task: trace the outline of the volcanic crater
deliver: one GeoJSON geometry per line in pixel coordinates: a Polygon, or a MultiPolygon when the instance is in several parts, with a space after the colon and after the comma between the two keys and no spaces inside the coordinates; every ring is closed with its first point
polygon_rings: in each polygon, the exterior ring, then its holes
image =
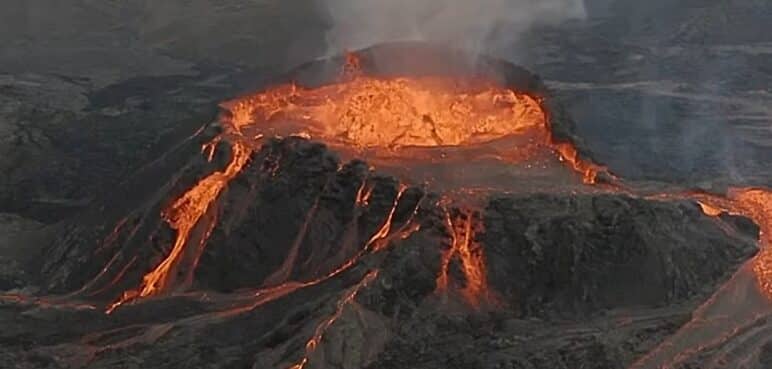
{"type": "MultiPolygon", "coordinates": [[[[8,295],[16,304],[46,306],[79,323],[51,338],[44,333],[32,338],[60,357],[58,365],[112,367],[126,351],[146,362],[157,362],[173,352],[186,360],[185,367],[282,368],[619,368],[632,354],[619,347],[634,346],[638,352],[649,351],[689,320],[686,311],[703,301],[758,251],[759,234],[765,247],[769,242],[770,193],[763,189],[735,189],[728,195],[670,189],[664,192],[621,180],[597,162],[575,131],[574,124],[536,75],[506,62],[425,43],[391,43],[301,65],[250,93],[223,103],[221,115],[141,170],[133,180],[116,190],[112,198],[69,223],[35,266],[41,291],[34,296],[8,295]],[[606,315],[621,322],[553,341],[548,332],[570,328],[568,322],[606,315]],[[646,319],[669,305],[683,308],[661,320],[646,319]]],[[[764,250],[750,272],[760,293],[769,294],[770,275],[764,250]]]]}

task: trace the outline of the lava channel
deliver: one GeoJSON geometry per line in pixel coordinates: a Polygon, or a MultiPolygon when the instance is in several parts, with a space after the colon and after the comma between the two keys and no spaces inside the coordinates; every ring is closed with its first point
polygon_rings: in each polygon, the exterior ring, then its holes
{"type": "MultiPolygon", "coordinates": [[[[171,280],[174,275],[173,268],[179,261],[185,250],[191,232],[196,226],[229,181],[237,175],[248,161],[251,151],[247,146],[235,142],[232,147],[232,159],[224,171],[218,171],[204,178],[182,196],[173,203],[164,211],[163,216],[170,226],[177,231],[177,236],[170,252],[161,263],[143,277],[142,284],[136,289],[124,292],[119,300],[110,305],[107,310],[108,314],[119,306],[134,299],[156,295],[173,285],[171,280]]],[[[203,247],[199,245],[199,252],[203,252],[203,247]]],[[[204,244],[206,239],[199,241],[204,244]]],[[[211,230],[211,225],[206,228],[211,230]]]]}

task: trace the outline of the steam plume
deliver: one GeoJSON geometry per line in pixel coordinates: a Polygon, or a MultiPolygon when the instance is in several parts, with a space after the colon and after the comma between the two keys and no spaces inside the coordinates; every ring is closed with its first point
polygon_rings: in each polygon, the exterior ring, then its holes
{"type": "Polygon", "coordinates": [[[571,19],[581,19],[587,16],[583,0],[380,0],[325,0],[325,4],[332,20],[332,27],[326,36],[330,54],[346,49],[357,49],[381,42],[401,40],[419,40],[446,43],[476,51],[483,51],[492,42],[516,40],[519,34],[536,25],[559,23],[571,19]]]}

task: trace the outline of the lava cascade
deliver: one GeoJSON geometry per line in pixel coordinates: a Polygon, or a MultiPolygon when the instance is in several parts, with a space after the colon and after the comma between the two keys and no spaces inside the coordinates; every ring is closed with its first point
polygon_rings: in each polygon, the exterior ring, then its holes
{"type": "Polygon", "coordinates": [[[447,208],[444,212],[446,226],[450,234],[450,248],[442,254],[440,273],[437,278],[436,285],[437,291],[443,293],[448,291],[450,267],[452,260],[456,257],[460,262],[461,270],[465,280],[465,286],[462,292],[464,296],[471,304],[476,305],[480,304],[481,300],[488,297],[487,284],[487,276],[482,249],[476,241],[475,236],[481,225],[474,210],[463,209],[454,217],[447,208]]]}
{"type": "MultiPolygon", "coordinates": [[[[222,190],[226,187],[228,182],[238,174],[249,159],[250,150],[245,146],[237,142],[232,145],[232,159],[224,171],[218,171],[204,178],[182,196],[173,203],[164,211],[163,216],[173,230],[177,230],[177,236],[170,252],[161,263],[143,277],[141,286],[137,289],[124,292],[120,299],[107,308],[109,313],[123,303],[138,298],[159,294],[170,286],[170,279],[173,275],[172,270],[187,246],[190,234],[222,190]]],[[[202,244],[207,240],[203,239],[202,244]]]]}

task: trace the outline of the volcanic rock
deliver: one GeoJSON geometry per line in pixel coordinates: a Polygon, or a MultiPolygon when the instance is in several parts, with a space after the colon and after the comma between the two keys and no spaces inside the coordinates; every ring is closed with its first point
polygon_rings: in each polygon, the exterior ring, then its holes
{"type": "MultiPolygon", "coordinates": [[[[283,367],[302,356],[306,342],[331,315],[336,318],[325,331],[319,348],[308,353],[309,368],[344,367],[394,368],[399,367],[497,368],[566,367],[581,362],[596,368],[616,368],[635,355],[629,349],[650,346],[684,322],[690,307],[756,251],[745,231],[729,232],[688,202],[645,200],[610,194],[571,196],[557,194],[496,196],[481,210],[485,230],[475,236],[485,256],[489,294],[473,304],[456,291],[467,284],[457,260],[451,261],[451,290],[437,290],[442,255],[451,238],[435,195],[418,188],[405,189],[398,202],[399,181],[372,173],[364,162],[355,161],[342,165],[336,155],[320,144],[297,138],[267,141],[238,176],[229,182],[214,208],[217,221],[195,271],[192,287],[210,292],[122,306],[109,319],[99,318],[76,329],[75,335],[118,328],[127,335],[109,344],[129,350],[134,360],[153,362],[170,353],[192,365],[283,367]],[[391,236],[413,223],[421,226],[402,237],[394,237],[378,252],[365,255],[349,268],[329,279],[323,277],[355,255],[384,223],[393,206],[391,236]],[[635,323],[576,329],[572,336],[560,318],[576,314],[607,322],[603,316],[626,314],[635,323]],[[315,281],[310,286],[272,293],[270,287],[290,281],[315,281]],[[356,208],[358,189],[364,184],[373,190],[363,211],[356,208]],[[240,291],[269,288],[251,297],[240,291]],[[341,299],[355,291],[352,301],[343,304],[341,299]],[[137,331],[127,331],[129,325],[140,325],[137,331]]],[[[228,144],[222,143],[211,164],[199,155],[161,188],[170,192],[148,194],[114,237],[89,246],[83,229],[100,229],[109,236],[112,226],[72,226],[69,233],[46,252],[59,262],[47,262],[43,280],[50,290],[71,291],[96,280],[87,291],[112,301],[123,290],[141,282],[142,275],[158,261],[174,238],[157,213],[190,184],[227,163],[228,144]],[[99,253],[122,255],[102,278],[97,273],[111,259],[99,253]],[[129,264],[131,252],[138,260],[129,264]]],[[[129,365],[129,357],[100,342],[71,348],[80,353],[66,360],[84,360],[96,367],[129,365]],[[96,349],[104,354],[81,356],[96,349]]],[[[73,344],[65,336],[31,352],[45,358],[73,344]]]]}
{"type": "MultiPolygon", "coordinates": [[[[431,186],[419,186],[374,169],[361,160],[345,161],[323,144],[299,137],[258,137],[246,151],[244,141],[215,122],[189,135],[196,126],[190,120],[156,144],[171,148],[136,167],[133,175],[94,201],[94,205],[60,225],[58,237],[30,261],[29,268],[43,292],[36,295],[9,294],[1,297],[0,320],[8,328],[0,335],[1,353],[16,364],[44,367],[114,367],[151,366],[287,368],[623,368],[657,345],[689,320],[691,312],[754,253],[758,229],[748,221],[731,215],[709,216],[691,201],[637,198],[606,188],[581,193],[555,192],[500,194],[489,192],[470,200],[458,194],[435,193],[431,186]]],[[[386,75],[416,68],[403,50],[424,53],[415,73],[477,73],[545,99],[554,138],[577,145],[581,158],[591,158],[576,136],[573,122],[549,97],[549,92],[536,76],[519,67],[489,59],[464,60],[450,51],[409,43],[395,43],[362,51],[365,72],[386,75]],[[390,70],[367,62],[387,58],[390,70]],[[432,68],[432,60],[445,63],[447,69],[432,68]]],[[[309,84],[328,84],[343,57],[301,66],[279,79],[309,84]]],[[[119,89],[97,99],[106,105],[100,116],[111,116],[115,106],[143,107],[142,97],[119,89]]],[[[210,119],[212,111],[193,111],[189,115],[210,119]]]]}
{"type": "MultiPolygon", "coordinates": [[[[715,227],[715,220],[705,217],[697,205],[691,202],[659,202],[624,196],[625,195],[602,195],[504,197],[491,200],[486,209],[486,231],[482,237],[489,263],[489,276],[498,290],[525,315],[574,312],[595,312],[606,309],[641,307],[660,307],[680,302],[704,291],[702,287],[724,280],[733,267],[755,253],[755,244],[742,241],[742,233],[728,237],[724,230],[715,227]]],[[[751,239],[757,239],[757,228],[747,232],[751,239]]]]}

